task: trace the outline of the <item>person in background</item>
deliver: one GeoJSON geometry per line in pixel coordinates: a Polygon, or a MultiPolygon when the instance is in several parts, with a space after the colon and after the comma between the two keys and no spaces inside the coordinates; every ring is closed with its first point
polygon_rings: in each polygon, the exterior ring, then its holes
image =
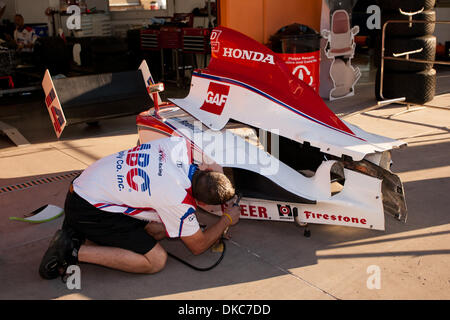
{"type": "Polygon", "coordinates": [[[14,20],[16,27],[14,34],[14,40],[17,46],[17,52],[31,53],[33,50],[34,44],[38,37],[34,31],[31,27],[25,26],[23,16],[19,14],[16,14],[14,20]]]}
{"type": "Polygon", "coordinates": [[[6,9],[6,5],[5,2],[1,1],[0,2],[0,19],[1,19],[6,9]]]}

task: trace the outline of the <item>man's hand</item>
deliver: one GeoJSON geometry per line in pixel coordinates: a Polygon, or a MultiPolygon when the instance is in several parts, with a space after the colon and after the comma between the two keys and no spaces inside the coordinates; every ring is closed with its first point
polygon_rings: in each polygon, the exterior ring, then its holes
{"type": "Polygon", "coordinates": [[[240,206],[237,205],[233,206],[233,205],[237,199],[237,196],[235,196],[224,205],[224,211],[230,216],[231,220],[225,214],[213,225],[204,231],[201,230],[201,229],[191,236],[181,237],[181,239],[191,252],[195,255],[201,254],[209,248],[222,236],[229,226],[234,225],[239,221],[240,213],[240,206]]]}
{"type": "Polygon", "coordinates": [[[241,211],[241,209],[239,205],[234,205],[237,200],[237,196],[235,196],[227,202],[224,206],[224,213],[226,213],[231,216],[232,221],[231,225],[235,225],[239,220],[241,211]]]}

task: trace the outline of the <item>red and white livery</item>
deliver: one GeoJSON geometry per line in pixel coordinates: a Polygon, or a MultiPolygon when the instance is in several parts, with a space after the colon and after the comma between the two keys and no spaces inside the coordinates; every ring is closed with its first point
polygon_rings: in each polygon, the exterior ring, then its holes
{"type": "Polygon", "coordinates": [[[182,138],[155,140],[130,149],[122,151],[99,160],[87,168],[73,183],[75,192],[95,207],[103,211],[125,214],[141,220],[161,222],[165,225],[168,236],[173,237],[189,236],[198,231],[199,227],[195,214],[196,204],[192,196],[191,185],[192,176],[196,169],[192,162],[186,140],[182,138]]]}
{"type": "MultiPolygon", "coordinates": [[[[241,218],[247,219],[326,224],[381,230],[385,229],[385,213],[405,223],[407,215],[403,186],[398,176],[390,171],[391,150],[403,146],[403,142],[367,132],[360,128],[343,121],[330,110],[313,88],[293,75],[284,61],[269,49],[247,36],[228,28],[218,27],[211,32],[211,59],[207,68],[194,71],[188,96],[182,99],[169,99],[170,102],[162,102],[155,92],[163,87],[154,83],[146,62],[142,63],[140,67],[147,90],[155,102],[155,107],[136,116],[140,145],[155,142],[164,136],[187,141],[194,163],[210,163],[220,165],[242,195],[241,206],[241,218]]],[[[205,211],[221,216],[223,209],[219,206],[204,206],[205,211]]],[[[47,93],[54,88],[48,79],[47,93]]]]}
{"type": "MultiPolygon", "coordinates": [[[[285,63],[269,49],[239,32],[219,26],[211,34],[211,58],[208,68],[194,71],[189,95],[182,99],[169,99],[173,104],[161,109],[156,117],[151,111],[140,114],[137,118],[139,136],[141,143],[165,136],[182,136],[193,143],[197,162],[212,161],[221,165],[243,195],[241,203],[241,218],[261,220],[295,221],[301,224],[310,223],[329,224],[381,230],[385,228],[385,212],[405,222],[407,213],[402,184],[399,178],[389,170],[391,149],[403,146],[404,142],[369,133],[338,118],[313,89],[293,75],[285,63]],[[267,132],[271,137],[271,149],[268,153],[267,132]]],[[[218,215],[222,214],[222,208],[210,206],[203,209],[218,215]]]]}

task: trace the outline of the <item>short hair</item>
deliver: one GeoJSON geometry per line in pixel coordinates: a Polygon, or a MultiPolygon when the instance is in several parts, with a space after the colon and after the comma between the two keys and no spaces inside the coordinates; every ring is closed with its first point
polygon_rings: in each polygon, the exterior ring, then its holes
{"type": "Polygon", "coordinates": [[[222,173],[213,171],[209,171],[197,170],[193,176],[192,185],[193,197],[198,200],[207,204],[212,205],[216,205],[223,204],[232,198],[235,194],[235,190],[231,182],[226,175],[222,173]]]}

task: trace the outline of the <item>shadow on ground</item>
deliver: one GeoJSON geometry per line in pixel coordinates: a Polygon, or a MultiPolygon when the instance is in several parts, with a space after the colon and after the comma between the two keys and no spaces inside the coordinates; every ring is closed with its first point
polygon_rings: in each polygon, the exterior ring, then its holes
{"type": "MultiPolygon", "coordinates": [[[[0,198],[3,208],[0,222],[2,237],[0,265],[1,299],[50,299],[74,293],[78,293],[92,299],[133,299],[157,297],[179,293],[251,282],[289,274],[291,269],[317,264],[317,251],[334,248],[351,247],[347,242],[364,240],[357,245],[391,241],[409,238],[401,235],[384,240],[372,239],[383,235],[391,235],[450,223],[449,213],[436,208],[448,208],[449,202],[447,193],[450,188],[450,179],[444,178],[406,182],[404,186],[409,212],[408,220],[405,225],[386,215],[386,232],[353,228],[321,225],[310,225],[311,237],[303,237],[303,229],[292,223],[241,220],[239,224],[231,229],[232,240],[226,242],[227,247],[224,259],[219,266],[210,271],[202,272],[194,271],[170,257],[165,270],[155,275],[141,275],[129,274],[93,265],[81,264],[82,276],[82,290],[70,290],[59,280],[46,281],[40,278],[37,271],[40,260],[47,247],[53,233],[62,225],[63,217],[47,223],[34,225],[21,222],[7,220],[10,215],[20,216],[47,203],[63,206],[65,196],[69,181],[54,182],[22,190],[0,194],[0,198]]],[[[448,158],[441,154],[424,163],[419,160],[407,162],[401,158],[419,159],[422,154],[437,154],[434,145],[407,148],[394,152],[394,157],[400,165],[402,171],[415,170],[425,166],[431,168],[448,164],[448,158]]],[[[419,250],[401,251],[384,252],[363,252],[355,254],[321,254],[319,259],[346,259],[366,257],[383,257],[449,254],[450,250],[419,250]]],[[[210,251],[196,258],[190,254],[179,240],[165,240],[161,243],[167,250],[198,266],[205,267],[215,262],[219,255],[210,251]]],[[[210,225],[218,218],[209,214],[199,213],[200,222],[210,225]]],[[[8,182],[13,183],[35,180],[43,176],[31,176],[8,182]]],[[[410,238],[427,237],[431,235],[425,232],[410,238]]],[[[52,174],[47,176],[66,174],[65,172],[52,174]]]]}

